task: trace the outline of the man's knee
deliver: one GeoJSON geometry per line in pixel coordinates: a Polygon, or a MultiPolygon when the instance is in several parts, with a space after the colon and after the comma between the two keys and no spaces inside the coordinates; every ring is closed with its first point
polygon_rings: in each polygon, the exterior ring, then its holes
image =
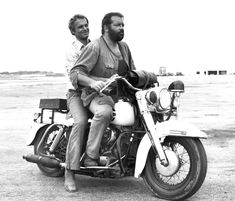
{"type": "Polygon", "coordinates": [[[112,107],[108,105],[104,105],[103,107],[100,107],[96,109],[95,116],[96,117],[103,118],[101,119],[111,120],[113,116],[113,111],[112,107]]]}

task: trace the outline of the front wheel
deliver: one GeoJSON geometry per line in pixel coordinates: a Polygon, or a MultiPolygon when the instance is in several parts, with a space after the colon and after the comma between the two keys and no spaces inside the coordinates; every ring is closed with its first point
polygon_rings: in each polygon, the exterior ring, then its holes
{"type": "Polygon", "coordinates": [[[201,186],[205,178],[207,170],[207,160],[206,153],[202,144],[200,140],[196,138],[169,137],[168,137],[165,140],[163,144],[163,148],[168,159],[169,165],[165,167],[161,165],[157,156],[151,147],[148,157],[145,168],[143,173],[143,177],[146,184],[153,193],[158,197],[163,199],[172,200],[182,200],[187,198],[193,195],[201,186]]]}

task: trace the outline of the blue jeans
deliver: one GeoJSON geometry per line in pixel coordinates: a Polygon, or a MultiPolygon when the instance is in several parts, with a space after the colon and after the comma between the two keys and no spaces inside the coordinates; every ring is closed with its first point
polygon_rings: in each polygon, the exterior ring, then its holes
{"type": "MultiPolygon", "coordinates": [[[[88,110],[84,107],[79,93],[74,91],[67,92],[67,98],[68,106],[72,115],[74,119],[74,124],[72,128],[67,147],[66,156],[66,161],[67,169],[79,170],[80,166],[81,149],[82,149],[83,142],[85,130],[87,126],[88,122],[88,110]]],[[[95,97],[88,106],[88,109],[93,113],[93,117],[91,123],[89,134],[86,147],[86,153],[90,158],[97,159],[99,158],[99,150],[103,134],[113,117],[113,111],[112,107],[108,104],[100,97],[95,97]]]]}

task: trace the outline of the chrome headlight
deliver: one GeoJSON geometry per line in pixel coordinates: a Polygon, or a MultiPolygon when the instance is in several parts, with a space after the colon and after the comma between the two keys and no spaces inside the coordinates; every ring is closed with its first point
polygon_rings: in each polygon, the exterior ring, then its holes
{"type": "Polygon", "coordinates": [[[160,96],[159,99],[159,105],[163,111],[164,110],[165,110],[170,108],[171,100],[171,95],[167,89],[165,88],[164,88],[160,91],[159,96],[160,96]]]}
{"type": "Polygon", "coordinates": [[[156,87],[147,92],[145,97],[149,105],[150,105],[154,106],[157,110],[157,111],[161,112],[165,110],[170,109],[171,99],[171,95],[169,91],[165,88],[162,88],[156,87]]]}

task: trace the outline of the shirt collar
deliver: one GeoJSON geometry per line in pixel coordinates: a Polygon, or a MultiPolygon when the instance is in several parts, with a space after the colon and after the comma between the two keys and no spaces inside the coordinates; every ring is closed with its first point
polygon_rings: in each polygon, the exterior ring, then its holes
{"type": "MultiPolygon", "coordinates": [[[[73,47],[74,45],[77,49],[81,50],[86,46],[84,44],[79,41],[80,40],[75,39],[73,42],[73,47]]],[[[90,39],[88,39],[88,44],[90,41],[90,39]]]]}

